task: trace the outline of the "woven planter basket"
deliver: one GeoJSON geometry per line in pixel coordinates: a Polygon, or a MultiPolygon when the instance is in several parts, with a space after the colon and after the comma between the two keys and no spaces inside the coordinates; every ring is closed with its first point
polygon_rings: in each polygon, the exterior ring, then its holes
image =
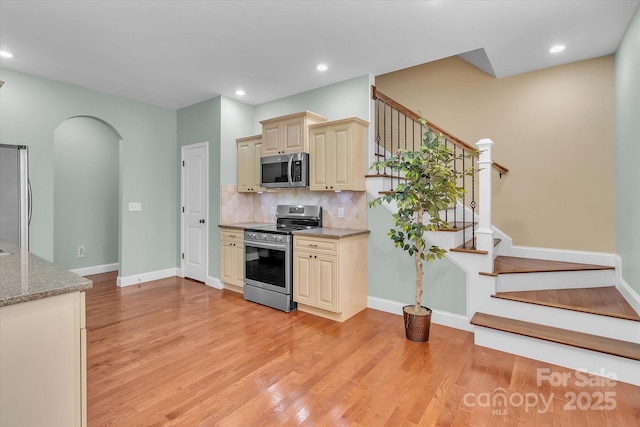
{"type": "Polygon", "coordinates": [[[417,315],[406,313],[406,309],[414,306],[410,305],[403,307],[403,314],[406,338],[415,342],[427,342],[429,338],[432,311],[429,308],[423,307],[429,312],[425,315],[417,315]]]}

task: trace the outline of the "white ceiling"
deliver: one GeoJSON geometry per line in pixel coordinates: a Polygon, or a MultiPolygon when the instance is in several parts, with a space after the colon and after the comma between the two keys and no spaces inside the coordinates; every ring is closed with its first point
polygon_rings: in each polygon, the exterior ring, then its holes
{"type": "Polygon", "coordinates": [[[169,108],[179,108],[220,95],[257,104],[366,74],[378,75],[471,51],[481,50],[465,57],[499,78],[609,54],[615,52],[640,0],[500,0],[494,1],[470,0],[370,1],[331,0],[247,1],[98,0],[70,1],[0,0],[0,49],[12,51],[14,59],[0,58],[0,66],[23,72],[169,108]],[[557,42],[568,46],[562,54],[550,55],[547,50],[557,42]],[[330,69],[322,74],[314,68],[320,62],[326,63],[330,69]],[[243,98],[234,94],[238,87],[247,91],[243,98]]]}

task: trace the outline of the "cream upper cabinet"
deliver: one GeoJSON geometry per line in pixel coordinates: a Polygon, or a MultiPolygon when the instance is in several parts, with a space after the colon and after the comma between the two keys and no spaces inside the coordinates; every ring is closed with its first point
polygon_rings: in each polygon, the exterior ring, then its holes
{"type": "Polygon", "coordinates": [[[368,123],[358,118],[352,118],[313,125],[309,127],[310,179],[310,191],[329,191],[342,190],[365,191],[365,177],[367,170],[366,148],[368,123]]]}
{"type": "Polygon", "coordinates": [[[261,121],[262,129],[262,156],[274,155],[286,153],[303,152],[308,152],[308,127],[313,124],[326,122],[327,118],[305,110],[305,112],[279,117],[261,121]]]}
{"type": "Polygon", "coordinates": [[[298,305],[298,310],[310,313],[338,321],[343,321],[367,307],[367,234],[359,234],[354,236],[337,239],[320,237],[298,236],[294,235],[293,296],[298,305]]]}
{"type": "Polygon", "coordinates": [[[244,283],[244,250],[243,243],[244,231],[240,229],[230,228],[221,228],[220,272],[221,280],[226,286],[224,287],[241,293],[244,283]]]}
{"type": "Polygon", "coordinates": [[[264,191],[265,189],[260,186],[260,160],[262,153],[262,134],[246,137],[237,139],[237,168],[238,192],[251,192],[264,191]]]}

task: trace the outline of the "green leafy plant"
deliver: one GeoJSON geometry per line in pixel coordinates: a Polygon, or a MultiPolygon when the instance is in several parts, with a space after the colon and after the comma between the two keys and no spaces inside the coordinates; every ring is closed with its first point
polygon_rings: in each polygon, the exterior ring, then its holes
{"type": "MultiPolygon", "coordinates": [[[[444,144],[444,135],[435,133],[427,126],[422,143],[417,150],[399,149],[395,155],[387,159],[375,162],[370,166],[379,172],[384,169],[388,169],[404,177],[405,181],[397,185],[395,191],[378,197],[369,203],[370,207],[379,206],[383,201],[390,203],[395,202],[398,211],[393,214],[393,225],[388,234],[397,247],[401,248],[414,258],[416,271],[415,296],[415,303],[412,314],[427,314],[428,312],[421,304],[423,289],[423,260],[432,261],[444,257],[446,250],[427,242],[424,237],[425,231],[436,231],[441,228],[451,227],[441,216],[441,212],[454,205],[457,199],[464,195],[465,190],[458,184],[464,177],[475,173],[473,167],[460,172],[454,168],[454,162],[470,155],[456,154],[444,144]],[[425,223],[425,213],[429,219],[425,223]]],[[[421,123],[426,126],[426,119],[420,119],[421,123]]]]}

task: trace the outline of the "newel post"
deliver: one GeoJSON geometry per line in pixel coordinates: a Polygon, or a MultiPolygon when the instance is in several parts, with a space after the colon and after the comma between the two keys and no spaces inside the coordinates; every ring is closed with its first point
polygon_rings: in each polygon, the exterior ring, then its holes
{"type": "Polygon", "coordinates": [[[478,229],[476,233],[477,239],[476,247],[480,250],[488,251],[489,255],[488,259],[490,262],[488,271],[492,271],[493,265],[493,254],[494,250],[493,233],[491,226],[492,220],[491,216],[492,196],[492,148],[494,143],[491,139],[485,138],[477,142],[479,153],[478,167],[479,171],[478,177],[479,181],[479,202],[478,229]]]}

